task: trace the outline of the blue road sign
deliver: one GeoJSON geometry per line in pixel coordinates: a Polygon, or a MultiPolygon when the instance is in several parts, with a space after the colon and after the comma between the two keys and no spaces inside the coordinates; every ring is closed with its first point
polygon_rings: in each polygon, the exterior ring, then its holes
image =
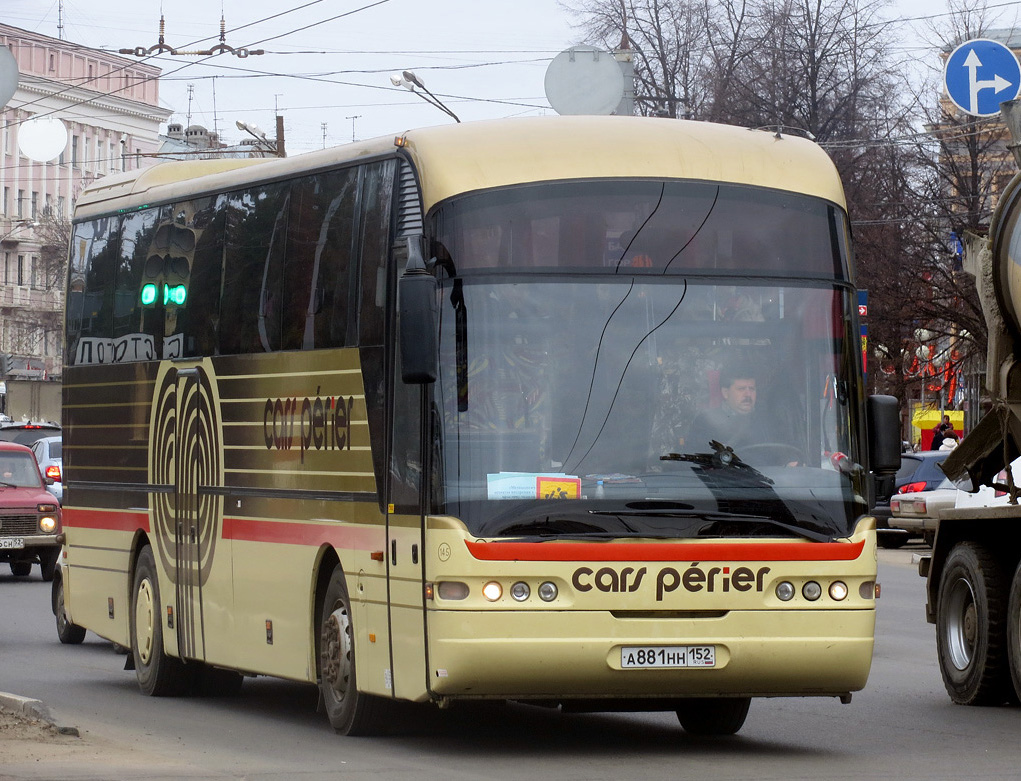
{"type": "Polygon", "coordinates": [[[951,100],[963,111],[974,116],[992,116],[998,114],[1000,102],[1016,99],[1021,88],[1021,66],[1013,52],[1004,44],[988,39],[974,39],[961,44],[951,54],[947,60],[944,75],[944,83],[951,100]]]}

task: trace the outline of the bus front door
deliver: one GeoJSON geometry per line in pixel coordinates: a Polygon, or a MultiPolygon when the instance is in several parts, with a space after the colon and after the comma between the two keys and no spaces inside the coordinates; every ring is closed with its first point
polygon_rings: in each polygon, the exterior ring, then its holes
{"type": "Polygon", "coordinates": [[[423,523],[422,503],[423,477],[422,415],[421,410],[422,386],[403,384],[398,371],[394,389],[394,409],[391,438],[391,462],[387,522],[388,604],[390,629],[393,696],[414,701],[424,700],[428,697],[425,645],[423,523]]]}

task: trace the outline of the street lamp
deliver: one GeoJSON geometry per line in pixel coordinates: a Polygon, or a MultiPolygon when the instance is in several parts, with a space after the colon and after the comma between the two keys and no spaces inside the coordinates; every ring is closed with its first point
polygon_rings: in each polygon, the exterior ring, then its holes
{"type": "MultiPolygon", "coordinates": [[[[40,225],[37,221],[29,219],[20,219],[9,220],[10,228],[0,238],[0,242],[8,242],[14,234],[23,229],[34,229],[40,225]]],[[[14,239],[15,242],[19,240],[14,239]]]]}
{"type": "Polygon", "coordinates": [[[276,155],[278,152],[276,143],[268,138],[265,133],[257,125],[237,120],[236,125],[238,129],[246,132],[254,138],[261,144],[264,145],[264,151],[268,151],[276,155]]]}
{"type": "Polygon", "coordinates": [[[461,121],[454,112],[447,107],[432,93],[427,89],[422,81],[413,71],[406,70],[399,74],[394,74],[390,76],[391,83],[395,86],[400,86],[405,88],[417,95],[428,103],[439,109],[455,120],[459,124],[461,121]],[[416,92],[416,87],[423,91],[421,92],[416,92]]]}

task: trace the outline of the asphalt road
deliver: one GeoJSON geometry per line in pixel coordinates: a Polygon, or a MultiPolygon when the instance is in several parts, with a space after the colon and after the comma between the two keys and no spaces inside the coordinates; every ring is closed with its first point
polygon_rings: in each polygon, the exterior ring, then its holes
{"type": "Polygon", "coordinates": [[[672,714],[563,714],[522,706],[416,710],[402,726],[401,735],[357,740],[336,736],[316,708],[316,691],[311,687],[267,679],[248,680],[236,699],[154,699],[139,695],[134,678],[108,644],[90,634],[82,646],[63,646],[57,640],[49,605],[49,588],[34,571],[28,582],[0,573],[0,690],[43,700],[59,723],[79,727],[81,738],[63,737],[41,745],[0,738],[0,779],[383,779],[634,779],[988,779],[1021,778],[1016,746],[1021,720],[1021,707],[965,708],[950,704],[936,666],[933,627],[924,622],[923,582],[909,561],[920,546],[880,552],[881,597],[874,664],[868,687],[845,706],[833,699],[754,700],[745,728],[733,739],[700,739],[685,735],[672,714]]]}

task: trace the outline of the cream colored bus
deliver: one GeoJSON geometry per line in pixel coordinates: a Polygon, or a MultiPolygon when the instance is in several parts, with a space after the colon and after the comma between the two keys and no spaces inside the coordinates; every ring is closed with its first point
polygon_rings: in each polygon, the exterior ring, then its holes
{"type": "MultiPolygon", "coordinates": [[[[286,159],[173,162],[99,180],[77,202],[70,258],[64,379],[65,605],[69,620],[127,648],[142,691],[154,696],[236,690],[246,674],[317,683],[331,723],[342,734],[368,734],[385,725],[395,699],[445,706],[459,700],[513,700],[578,709],[675,711],[686,731],[728,735],[742,727],[752,697],[849,695],[866,684],[873,648],[876,567],[866,430],[890,411],[881,398],[866,405],[847,217],[839,178],[824,151],[806,140],[704,123],[640,118],[548,117],[434,127],[286,159]]],[[[876,452],[871,465],[889,467],[890,455],[876,452]]]]}

